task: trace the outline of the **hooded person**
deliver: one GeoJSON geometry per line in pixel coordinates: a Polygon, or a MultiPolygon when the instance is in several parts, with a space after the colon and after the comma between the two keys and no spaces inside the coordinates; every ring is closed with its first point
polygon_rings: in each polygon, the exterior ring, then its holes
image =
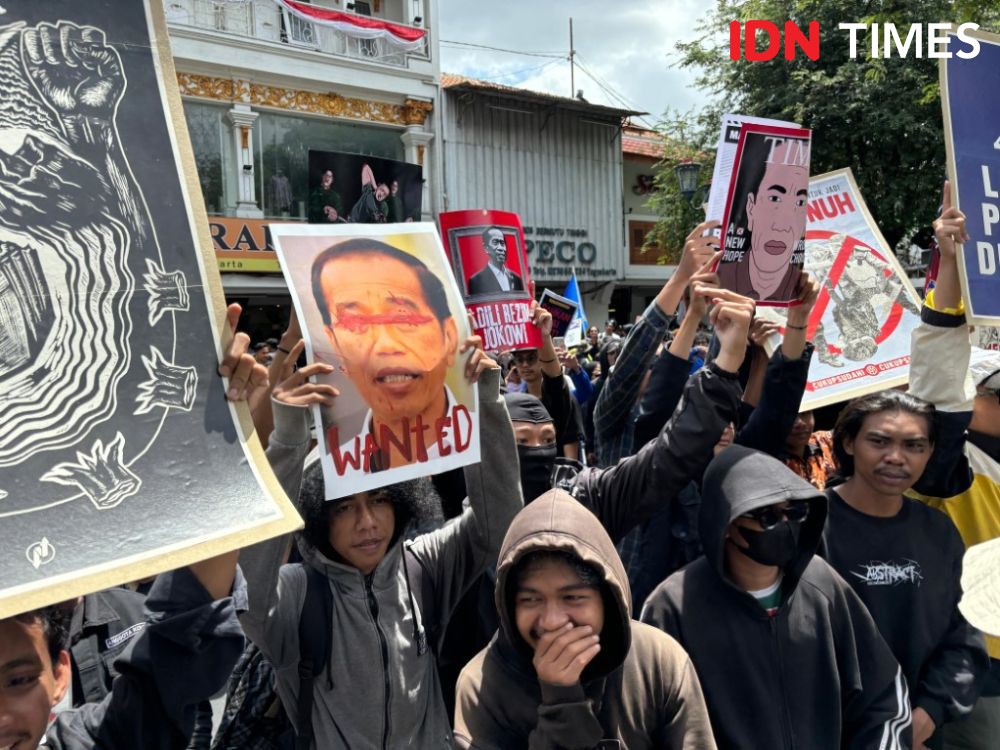
{"type": "MultiPolygon", "coordinates": [[[[299,541],[304,564],[283,565],[288,539],[279,539],[248,549],[244,558],[251,607],[241,618],[245,631],[273,665],[278,695],[299,737],[312,733],[310,747],[330,749],[410,746],[424,748],[449,746],[452,733],[435,656],[448,619],[463,594],[495,560],[505,529],[522,504],[514,441],[509,416],[499,392],[499,368],[479,350],[465,370],[479,368],[481,462],[464,468],[468,508],[440,528],[407,542],[405,528],[415,515],[438,516],[438,502],[428,481],[405,482],[327,502],[319,469],[302,472],[302,464],[310,443],[305,410],[274,399],[275,425],[267,453],[287,493],[297,498],[306,524],[299,541]],[[299,638],[300,620],[310,578],[319,573],[332,589],[330,640],[327,665],[315,676],[311,713],[300,716],[300,671],[304,663],[299,638]]],[[[299,385],[326,365],[314,364],[286,376],[299,385]]]]}
{"type": "Polygon", "coordinates": [[[548,411],[539,399],[527,393],[506,393],[505,399],[514,429],[519,461],[522,490],[526,502],[530,502],[551,488],[551,474],[557,455],[556,434],[554,422],[548,411]]]}
{"type": "Polygon", "coordinates": [[[506,535],[499,557],[495,602],[501,625],[496,637],[462,671],[457,690],[455,737],[458,747],[488,750],[512,748],[590,748],[610,746],[636,748],[684,748],[710,750],[715,746],[698,678],[686,653],[672,638],[631,618],[628,579],[610,537],[596,516],[563,490],[554,489],[537,498],[516,516],[506,535]]]}
{"type": "Polygon", "coordinates": [[[910,747],[910,709],[906,683],[901,670],[861,600],[829,564],[816,555],[827,514],[826,496],[774,458],[735,444],[715,457],[704,474],[699,530],[706,554],[660,584],[648,598],[640,619],[671,634],[687,650],[701,680],[719,748],[781,748],[808,747],[812,750],[879,748],[894,750],[910,747]]]}

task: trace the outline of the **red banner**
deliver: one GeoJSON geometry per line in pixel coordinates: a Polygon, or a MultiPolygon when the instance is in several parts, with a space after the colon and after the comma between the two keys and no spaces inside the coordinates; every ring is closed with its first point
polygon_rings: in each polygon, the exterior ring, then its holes
{"type": "Polygon", "coordinates": [[[467,210],[442,213],[439,218],[442,235],[458,282],[468,309],[473,314],[475,333],[483,338],[485,350],[492,351],[540,348],[542,344],[539,329],[530,322],[533,287],[529,273],[522,227],[517,214],[490,210],[467,210]]]}

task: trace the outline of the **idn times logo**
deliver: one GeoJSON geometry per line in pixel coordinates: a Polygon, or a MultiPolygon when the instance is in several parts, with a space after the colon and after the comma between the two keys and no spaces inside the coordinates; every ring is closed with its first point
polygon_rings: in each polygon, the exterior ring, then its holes
{"type": "MultiPolygon", "coordinates": [[[[949,58],[953,55],[948,42],[948,32],[954,27],[948,23],[913,24],[899,27],[893,23],[839,23],[838,30],[849,34],[849,57],[854,60],[860,55],[876,58],[907,57],[949,58]]],[[[729,24],[729,55],[731,60],[738,60],[745,55],[746,60],[755,62],[773,60],[783,50],[785,60],[794,60],[798,50],[811,60],[818,60],[820,55],[820,25],[818,21],[810,21],[805,32],[793,21],[785,21],[783,31],[774,22],[765,20],[749,20],[744,23],[733,21],[729,24]]],[[[955,29],[959,49],[954,52],[960,58],[972,58],[978,55],[981,42],[967,32],[979,30],[979,24],[963,23],[955,29]]]]}

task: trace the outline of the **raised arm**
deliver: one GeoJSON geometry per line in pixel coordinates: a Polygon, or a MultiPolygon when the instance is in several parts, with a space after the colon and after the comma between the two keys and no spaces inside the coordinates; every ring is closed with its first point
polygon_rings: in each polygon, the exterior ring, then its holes
{"type": "Polygon", "coordinates": [[[655,510],[672,501],[680,490],[693,478],[700,476],[712,455],[712,449],[727,425],[735,419],[741,394],[738,378],[738,371],[745,353],[745,340],[754,309],[753,301],[729,291],[695,285],[695,293],[708,295],[716,304],[710,316],[722,345],[721,351],[714,362],[694,375],[689,381],[680,405],[657,439],[647,444],[636,454],[621,460],[616,466],[602,470],[590,469],[580,474],[575,495],[595,513],[616,542],[632,528],[648,518],[655,510]]]}
{"type": "Polygon", "coordinates": [[[939,270],[935,288],[927,295],[921,313],[921,322],[911,336],[910,393],[934,404],[937,409],[937,437],[932,456],[921,478],[914,487],[914,492],[931,497],[950,497],[962,493],[971,486],[972,475],[964,454],[965,432],[971,418],[975,391],[969,371],[971,349],[962,302],[956,255],[957,243],[966,238],[964,213],[951,206],[950,185],[945,182],[942,215],[933,223],[940,250],[939,270]]]}
{"type": "Polygon", "coordinates": [[[469,505],[462,514],[440,529],[418,537],[409,547],[433,581],[438,617],[446,618],[475,578],[496,561],[503,538],[512,519],[523,506],[516,443],[506,404],[500,392],[500,367],[478,347],[467,364],[467,371],[478,380],[481,461],[464,469],[469,505]]]}
{"type": "Polygon", "coordinates": [[[607,379],[595,405],[594,415],[595,437],[598,444],[626,429],[628,417],[636,401],[643,378],[672,319],[686,287],[693,276],[715,256],[720,241],[710,232],[719,222],[706,222],[697,226],[687,238],[678,267],[626,338],[614,367],[607,379]]]}
{"type": "Polygon", "coordinates": [[[735,442],[780,458],[787,438],[795,421],[808,378],[808,372],[813,350],[805,335],[809,317],[819,293],[819,284],[804,272],[800,286],[800,304],[789,309],[782,345],[777,348],[767,364],[761,388],[759,401],[745,424],[736,435],[735,442]]]}

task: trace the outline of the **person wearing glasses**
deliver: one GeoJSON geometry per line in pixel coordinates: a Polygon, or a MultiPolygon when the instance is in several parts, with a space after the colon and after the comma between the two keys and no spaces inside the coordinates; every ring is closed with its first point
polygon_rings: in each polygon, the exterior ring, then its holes
{"type": "Polygon", "coordinates": [[[910,708],[904,674],[860,598],[826,561],[816,555],[827,514],[827,500],[821,492],[771,456],[734,444],[714,458],[704,473],[699,528],[705,554],[661,583],[647,599],[640,619],[672,635],[690,655],[702,685],[719,748],[809,748],[813,750],[858,750],[878,747],[891,750],[910,747],[910,708]]]}

